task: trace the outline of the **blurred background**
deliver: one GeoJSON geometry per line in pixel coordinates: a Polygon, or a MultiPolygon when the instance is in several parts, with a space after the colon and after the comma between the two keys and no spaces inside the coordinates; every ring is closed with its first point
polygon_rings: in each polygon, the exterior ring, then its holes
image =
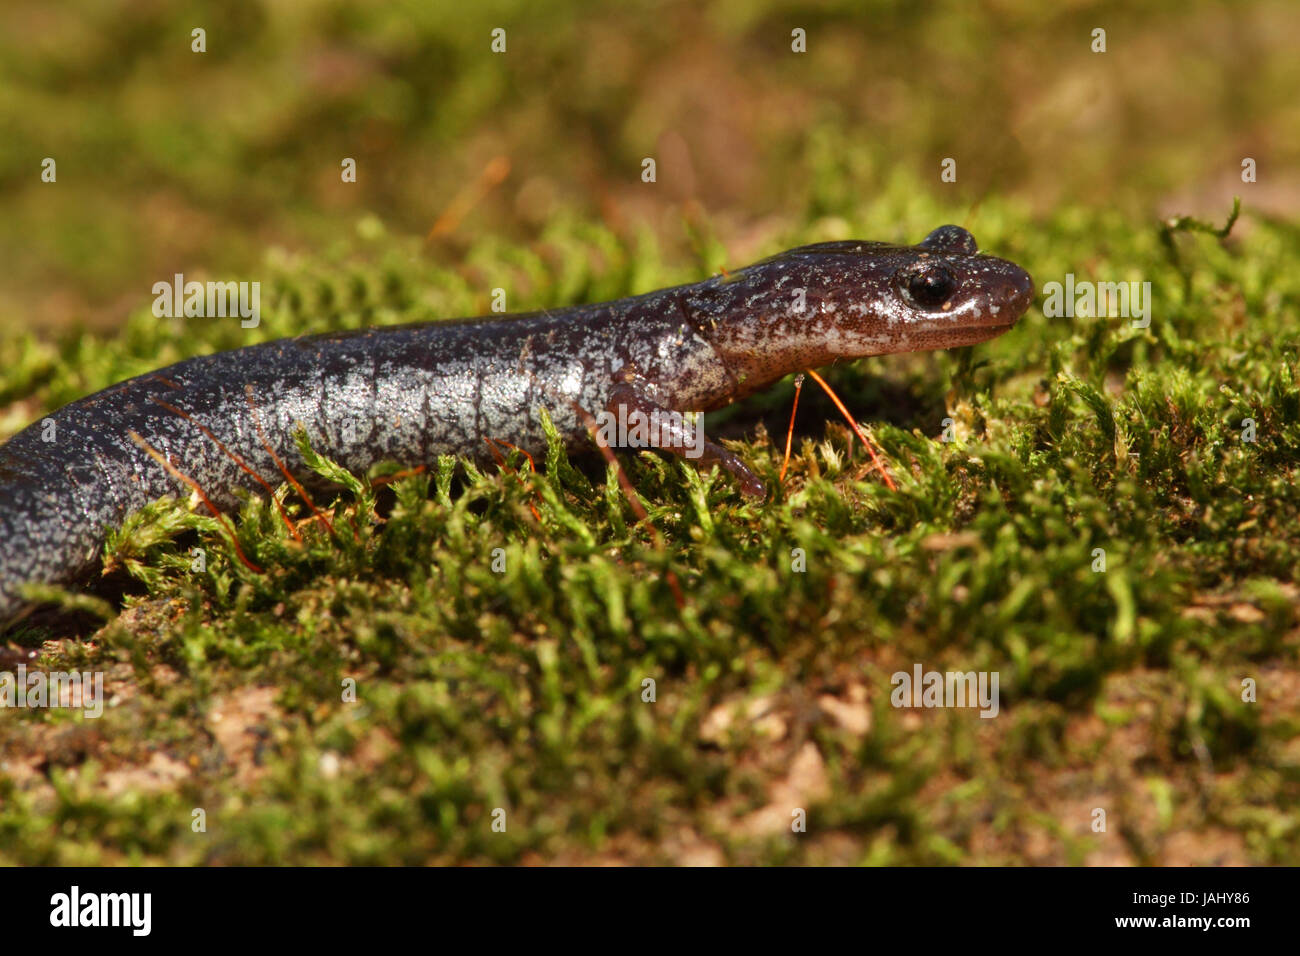
{"type": "Polygon", "coordinates": [[[854,2],[765,0],[597,4],[502,0],[345,3],[334,0],[228,0],[212,4],[143,0],[4,0],[0,15],[0,327],[54,336],[74,326],[110,330],[151,301],[151,283],[170,276],[238,278],[253,274],[270,250],[321,250],[374,230],[423,239],[417,254],[451,264],[482,236],[534,244],[555,221],[598,221],[618,235],[650,237],[668,261],[690,262],[704,235],[737,267],[784,237],[837,238],[873,226],[871,238],[919,240],[905,214],[910,196],[936,197],[979,236],[979,204],[991,195],[1032,217],[1063,206],[1104,206],[1143,225],[1177,211],[1221,219],[1241,184],[1241,158],[1255,158],[1260,182],[1245,195],[1249,207],[1287,218],[1300,207],[1300,5],[1288,0],[1235,3],[854,2]],[[957,159],[957,183],[940,183],[940,161],[957,159]],[[57,160],[57,184],[40,181],[44,157],[57,160]],[[356,184],[340,181],[345,156],[357,160],[356,184]],[[657,161],[657,183],[640,181],[645,156],[657,161]],[[506,53],[491,52],[491,30],[506,29],[506,53]],[[1092,29],[1105,28],[1107,53],[1092,53],[1092,29]],[[206,53],[190,51],[195,27],[206,30],[206,53]],[[807,53],[791,52],[795,28],[806,31],[807,53]]]}

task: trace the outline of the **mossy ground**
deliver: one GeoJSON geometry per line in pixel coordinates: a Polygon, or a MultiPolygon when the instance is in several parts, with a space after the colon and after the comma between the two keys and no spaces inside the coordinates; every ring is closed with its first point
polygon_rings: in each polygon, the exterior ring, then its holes
{"type": "MultiPolygon", "coordinates": [[[[1155,225],[1075,209],[1036,223],[1011,208],[986,206],[974,228],[985,246],[1052,278],[1087,260],[1096,274],[1150,278],[1156,299],[1149,330],[1114,318],[1047,318],[1035,307],[1012,333],[974,350],[875,359],[831,370],[831,383],[872,430],[899,486],[891,492],[807,390],[790,473],[778,481],[790,383],[718,418],[774,491],[768,502],[743,501],[729,479],[647,454],[621,457],[658,533],[639,524],[609,475],[553,451],[534,473],[521,459],[482,473],[446,459],[422,474],[340,485],[325,522],[305,521],[295,542],[269,501],[251,499],[234,524],[256,574],[237,561],[220,528],[191,503],[154,507],[113,538],[109,557],[140,577],[119,616],[82,641],[30,629],[15,636],[50,669],[105,670],[111,703],[98,721],[55,710],[6,712],[0,796],[0,858],[9,863],[846,862],[897,863],[1277,863],[1300,859],[1296,567],[1300,529],[1296,232],[1246,214],[1229,240],[1182,233],[1174,264],[1155,225]],[[894,709],[889,675],[920,662],[928,669],[1000,672],[1002,712],[894,709]],[[790,832],[794,807],[808,811],[807,833],[790,832]],[[206,571],[191,571],[191,547],[208,553],[206,571]],[[206,810],[206,832],[191,831],[193,809],[206,810]],[[1096,807],[1107,811],[1107,832],[1091,829],[1096,807]],[[1244,678],[1257,682],[1258,700],[1242,701],[1244,678]],[[1256,420],[1256,441],[1243,441],[1242,418],[1256,420]],[[793,571],[792,549],[804,549],[806,571],[793,571]],[[947,417],[957,440],[939,441],[947,417]]],[[[467,274],[437,269],[372,223],[338,262],[284,262],[259,336],[363,325],[477,311],[467,274]]],[[[531,248],[485,243],[467,258],[513,291],[520,308],[628,294],[693,274],[594,225],[560,226],[531,248]]],[[[76,396],[191,352],[183,324],[156,321],[144,308],[111,343],[76,336],[58,348],[21,337],[4,341],[6,429],[76,396]]],[[[851,234],[916,237],[945,216],[938,207],[891,218],[887,201],[852,224],[821,222],[772,246],[851,234]]],[[[237,322],[204,329],[204,348],[237,346],[237,322]]],[[[297,518],[310,513],[282,490],[297,518]]]]}

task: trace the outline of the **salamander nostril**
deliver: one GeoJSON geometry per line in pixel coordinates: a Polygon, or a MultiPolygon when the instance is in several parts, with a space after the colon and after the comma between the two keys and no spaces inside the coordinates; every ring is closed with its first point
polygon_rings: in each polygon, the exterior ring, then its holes
{"type": "Polygon", "coordinates": [[[1032,279],[1025,271],[1009,263],[1003,263],[1006,268],[1000,272],[1000,280],[990,294],[989,301],[989,319],[997,325],[1013,324],[1027,311],[1033,300],[1035,290],[1032,279]]]}
{"type": "Polygon", "coordinates": [[[1027,272],[1020,270],[1016,283],[1016,290],[1015,301],[1022,311],[1026,310],[1032,304],[1035,292],[1035,288],[1032,278],[1027,272]]]}
{"type": "Polygon", "coordinates": [[[1018,316],[1026,311],[1032,302],[1035,290],[1031,276],[1023,270],[1016,268],[1007,275],[1005,283],[1001,286],[997,300],[1000,309],[1008,309],[1018,316]]]}

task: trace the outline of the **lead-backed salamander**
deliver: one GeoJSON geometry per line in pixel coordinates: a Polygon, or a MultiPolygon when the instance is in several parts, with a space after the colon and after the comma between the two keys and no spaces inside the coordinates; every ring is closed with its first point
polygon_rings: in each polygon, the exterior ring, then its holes
{"type": "MultiPolygon", "coordinates": [[[[971,345],[1003,333],[1019,319],[1033,299],[1031,276],[1012,262],[978,253],[974,239],[960,227],[944,225],[914,247],[855,240],[798,247],[727,275],[616,301],[513,316],[447,321],[285,339],[186,360],[68,404],[0,445],[0,624],[25,608],[21,590],[31,583],[67,583],[96,564],[108,531],[149,501],[190,490],[147,450],[163,453],[222,509],[237,504],[236,490],[262,488],[229,451],[272,486],[282,477],[266,443],[299,479],[308,472],[293,438],[304,426],[316,450],[357,472],[385,459],[420,465],[443,455],[487,456],[485,438],[508,442],[535,454],[545,449],[538,409],[545,406],[563,438],[574,448],[590,442],[587,415],[618,404],[641,411],[692,412],[719,408],[768,386],[792,372],[858,357],[971,345]]],[[[763,494],[762,483],[736,455],[710,442],[697,460],[729,469],[746,493],[763,494]]],[[[669,436],[664,450],[681,454],[669,436]]]]}

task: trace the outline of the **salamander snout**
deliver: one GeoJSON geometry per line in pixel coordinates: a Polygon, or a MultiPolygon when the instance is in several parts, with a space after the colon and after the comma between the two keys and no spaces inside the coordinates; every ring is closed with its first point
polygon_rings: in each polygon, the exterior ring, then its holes
{"type": "Polygon", "coordinates": [[[989,258],[992,274],[987,286],[983,310],[991,324],[1008,325],[1014,324],[1027,310],[1033,301],[1035,291],[1032,278],[1028,272],[1009,261],[989,258]]]}
{"type": "Polygon", "coordinates": [[[1003,291],[1001,305],[1018,319],[1030,306],[1033,302],[1035,293],[1035,287],[1031,276],[1028,272],[1012,263],[1006,263],[1011,268],[1007,270],[1008,281],[1003,291]]]}

